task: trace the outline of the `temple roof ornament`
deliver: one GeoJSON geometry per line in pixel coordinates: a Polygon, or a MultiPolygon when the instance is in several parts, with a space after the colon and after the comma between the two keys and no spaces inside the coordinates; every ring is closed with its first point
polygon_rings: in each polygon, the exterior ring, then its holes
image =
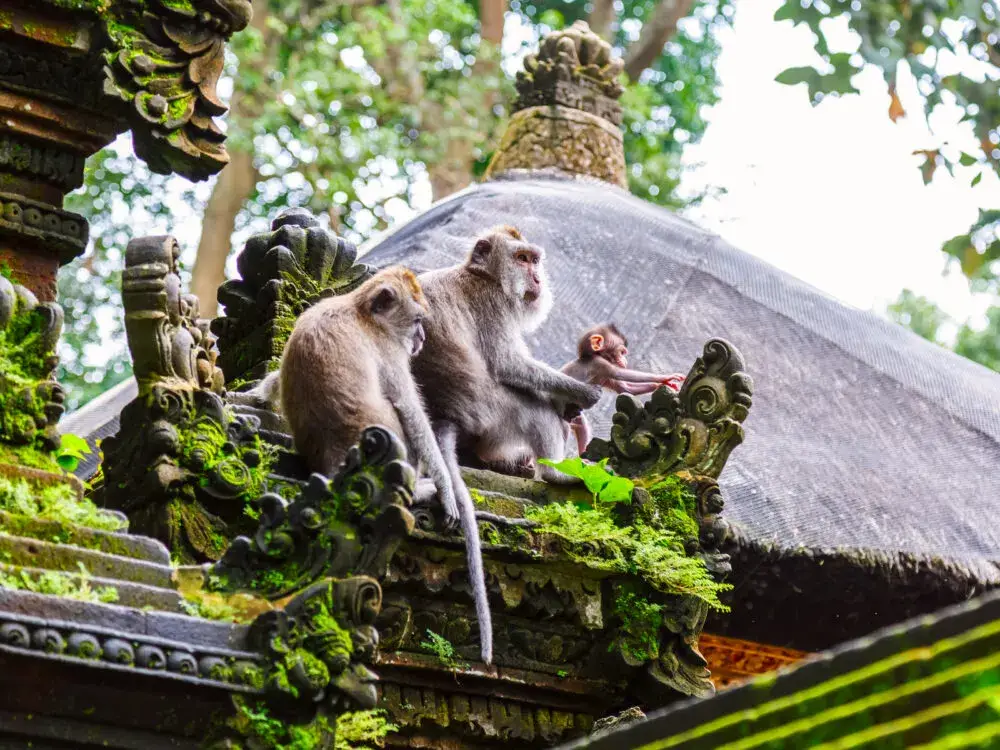
{"type": "Polygon", "coordinates": [[[623,60],[613,56],[611,45],[591,30],[585,21],[577,21],[567,29],[551,33],[543,38],[538,53],[525,56],[522,70],[517,73],[516,84],[518,95],[512,110],[519,111],[533,106],[559,105],[576,109],[601,117],[616,125],[621,125],[622,109],[618,101],[624,89],[619,79],[623,70],[623,60]]]}
{"type": "Polygon", "coordinates": [[[577,21],[567,29],[551,33],[543,39],[538,53],[528,55],[516,81],[518,95],[508,127],[486,173],[488,178],[513,170],[554,168],[569,174],[594,177],[623,187],[627,187],[623,141],[621,130],[622,109],[618,99],[624,90],[620,81],[624,62],[614,56],[610,45],[591,30],[585,21],[577,21]]]}

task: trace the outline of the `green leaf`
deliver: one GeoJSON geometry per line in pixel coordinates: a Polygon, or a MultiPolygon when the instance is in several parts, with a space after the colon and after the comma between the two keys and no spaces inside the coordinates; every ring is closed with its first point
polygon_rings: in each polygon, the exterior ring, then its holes
{"type": "Polygon", "coordinates": [[[540,463],[551,467],[562,473],[579,478],[583,481],[588,490],[592,493],[599,502],[611,503],[630,502],[634,485],[631,480],[614,475],[606,467],[608,459],[604,459],[597,464],[586,463],[580,457],[566,458],[558,463],[547,459],[539,459],[540,463]]]}
{"type": "Polygon", "coordinates": [[[817,78],[819,74],[817,70],[809,66],[802,66],[788,68],[777,75],[774,81],[787,85],[795,85],[799,83],[809,83],[817,78]]]}
{"type": "Polygon", "coordinates": [[[68,433],[61,434],[60,446],[58,452],[58,456],[71,456],[80,459],[92,452],[89,445],[86,440],[76,435],[68,433]]]}
{"type": "Polygon", "coordinates": [[[962,152],[959,161],[960,165],[968,167],[978,163],[977,159],[971,155],[964,152],[962,152]]]}
{"type": "Polygon", "coordinates": [[[974,187],[979,184],[983,177],[983,172],[979,172],[972,180],[970,184],[971,187],[974,187]]]}

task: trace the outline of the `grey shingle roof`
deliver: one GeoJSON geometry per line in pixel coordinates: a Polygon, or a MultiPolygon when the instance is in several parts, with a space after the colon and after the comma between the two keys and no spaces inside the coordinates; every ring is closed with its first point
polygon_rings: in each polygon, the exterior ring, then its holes
{"type": "MultiPolygon", "coordinates": [[[[848,547],[894,553],[950,557],[982,579],[996,581],[1000,541],[1000,375],[927,342],[876,315],[848,307],[665,210],[602,183],[535,175],[489,182],[444,201],[375,243],[364,259],[377,267],[399,262],[421,271],[455,262],[464,256],[477,232],[499,223],[513,223],[532,241],[545,247],[557,302],[549,320],[532,342],[537,355],[557,367],[571,358],[578,333],[593,323],[614,319],[629,336],[635,365],[669,372],[687,370],[707,339],[721,335],[741,348],[755,383],[754,406],[746,423],[747,440],[734,453],[720,480],[727,497],[726,518],[737,523],[751,540],[785,547],[848,547]]],[[[596,435],[608,429],[614,398],[607,395],[592,415],[596,435]]]]}

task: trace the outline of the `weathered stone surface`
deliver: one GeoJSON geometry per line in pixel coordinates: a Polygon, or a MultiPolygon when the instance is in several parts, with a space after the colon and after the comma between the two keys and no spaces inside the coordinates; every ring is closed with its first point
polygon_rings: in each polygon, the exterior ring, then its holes
{"type": "Polygon", "coordinates": [[[571,174],[594,177],[627,188],[623,142],[620,130],[608,121],[592,114],[558,105],[530,107],[514,113],[495,156],[486,173],[487,178],[497,176],[508,170],[555,168],[571,174]]]}
{"type": "Polygon", "coordinates": [[[57,543],[0,532],[0,560],[13,565],[59,571],[77,572],[82,564],[91,576],[138,583],[163,588],[170,588],[172,571],[169,566],[57,543]]]}
{"type": "Polygon", "coordinates": [[[85,528],[46,519],[30,518],[0,511],[0,526],[6,533],[17,536],[54,541],[62,545],[95,550],[109,554],[164,565],[170,565],[170,553],[162,543],[151,538],[85,528]]]}
{"type": "MultiPolygon", "coordinates": [[[[66,571],[59,574],[74,583],[79,585],[85,581],[92,589],[113,588],[118,593],[117,603],[123,606],[141,609],[147,607],[163,611],[182,612],[181,597],[175,590],[110,578],[87,575],[77,572],[66,571]]],[[[0,564],[0,570],[19,576],[23,573],[35,579],[47,572],[46,568],[0,564]]],[[[52,596],[48,598],[58,599],[60,597],[52,596]]]]}

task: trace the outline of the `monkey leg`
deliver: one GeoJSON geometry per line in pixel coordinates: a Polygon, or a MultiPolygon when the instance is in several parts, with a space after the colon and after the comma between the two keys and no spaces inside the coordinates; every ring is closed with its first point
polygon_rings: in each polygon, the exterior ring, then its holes
{"type": "Polygon", "coordinates": [[[527,447],[507,441],[493,440],[485,437],[479,441],[476,450],[477,456],[489,469],[498,473],[530,479],[535,478],[536,470],[535,456],[527,447]]]}
{"type": "Polygon", "coordinates": [[[583,455],[592,437],[592,432],[589,423],[584,414],[580,414],[571,421],[570,426],[577,442],[579,456],[583,455]]]}
{"type": "Polygon", "coordinates": [[[425,477],[417,480],[414,492],[413,500],[414,504],[428,504],[436,497],[438,490],[433,480],[425,477]]]}
{"type": "MultiPolygon", "coordinates": [[[[565,457],[566,437],[565,423],[555,410],[539,406],[536,410],[536,418],[532,420],[529,436],[533,452],[537,458],[546,458],[556,462],[560,461],[565,457]]],[[[579,484],[581,480],[576,477],[572,477],[544,464],[537,463],[537,478],[552,484],[569,485],[579,484]]]]}

